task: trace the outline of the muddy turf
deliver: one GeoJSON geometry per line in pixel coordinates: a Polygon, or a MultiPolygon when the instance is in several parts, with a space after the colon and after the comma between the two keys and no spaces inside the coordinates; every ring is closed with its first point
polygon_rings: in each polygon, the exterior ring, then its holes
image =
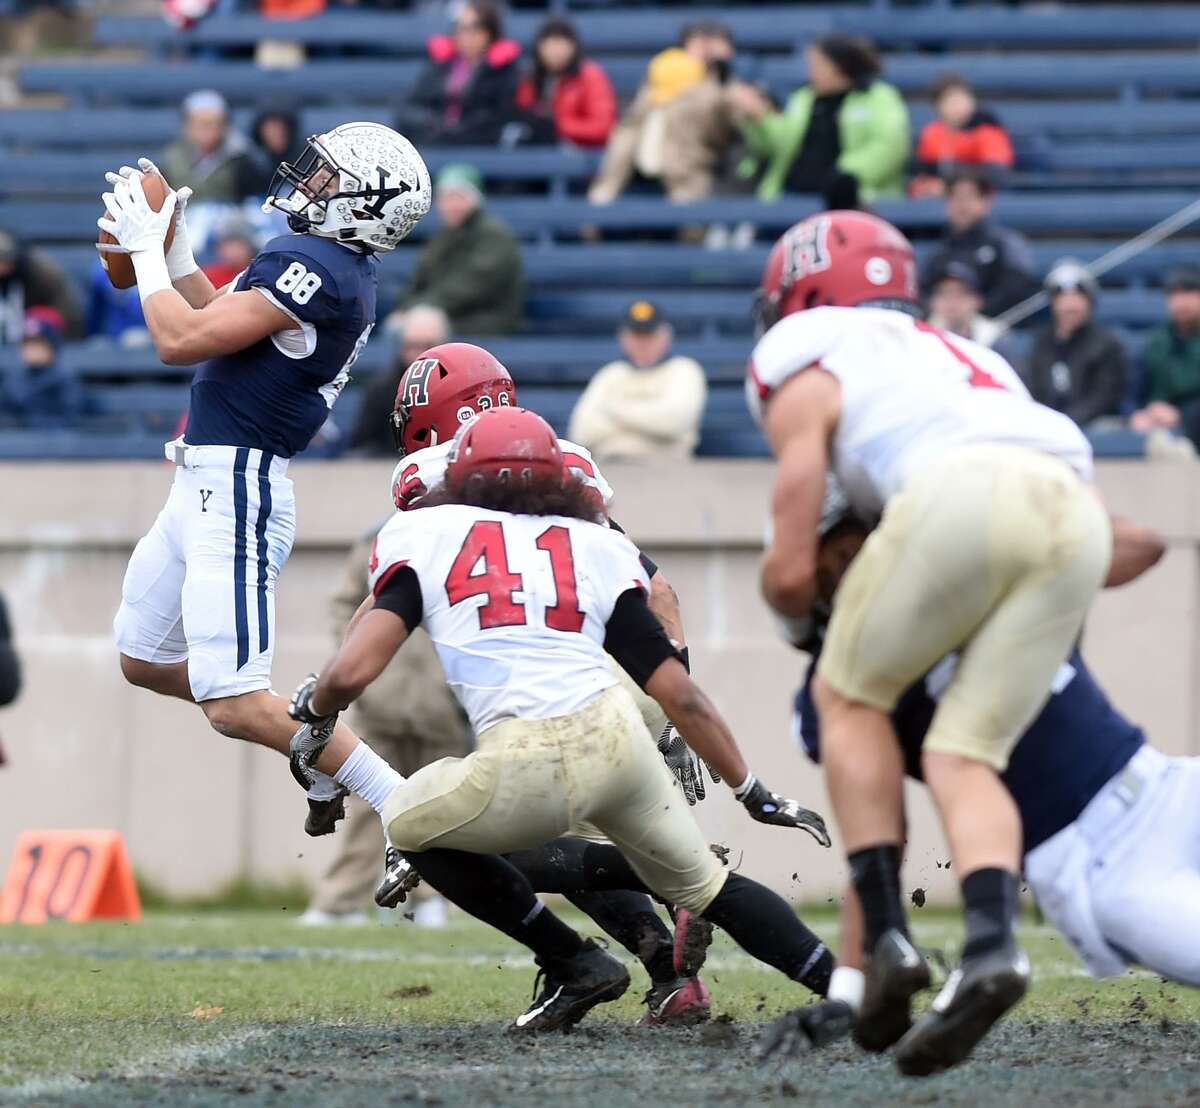
{"type": "MultiPolygon", "coordinates": [[[[504,1024],[528,1003],[534,968],[510,943],[460,916],[443,932],[423,931],[403,922],[348,929],[305,929],[294,924],[295,911],[227,914],[152,913],[143,924],[0,928],[0,1104],[118,1106],[387,1105],[474,1108],[484,1105],[558,1106],[737,1105],[1011,1105],[1200,1106],[1200,994],[1140,973],[1099,985],[1086,980],[1060,939],[1041,926],[1024,928],[1038,983],[1026,1001],[966,1066],[930,1081],[903,1079],[886,1058],[867,1058],[846,1044],[768,1065],[754,1061],[751,1050],[763,1024],[805,1000],[805,992],[752,963],[723,938],[714,946],[705,975],[714,993],[714,1021],[697,1029],[644,1031],[634,1026],[645,981],[638,966],[626,998],[597,1010],[572,1034],[514,1040],[503,1033],[504,1024]]],[[[954,919],[925,910],[915,914],[918,938],[929,950],[951,953],[959,939],[954,919]]],[[[822,935],[832,935],[832,917],[812,916],[822,935]]]]}

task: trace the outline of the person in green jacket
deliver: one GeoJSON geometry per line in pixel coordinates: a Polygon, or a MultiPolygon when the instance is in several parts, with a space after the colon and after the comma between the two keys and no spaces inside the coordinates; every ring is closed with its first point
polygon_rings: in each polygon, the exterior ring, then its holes
{"type": "Polygon", "coordinates": [[[1182,431],[1200,447],[1200,268],[1188,266],[1171,273],[1166,280],[1168,322],[1152,332],[1147,339],[1143,352],[1143,362],[1148,380],[1148,404],[1131,416],[1130,423],[1133,430],[1146,433],[1161,429],[1182,431]]]}
{"type": "Polygon", "coordinates": [[[442,226],[427,243],[401,301],[401,308],[421,303],[441,308],[449,318],[455,334],[473,337],[517,332],[523,321],[524,282],[521,252],[517,238],[503,222],[486,212],[480,173],[470,165],[457,163],[445,166],[436,179],[435,201],[442,226]]]}
{"type": "Polygon", "coordinates": [[[855,207],[858,201],[903,195],[904,171],[910,148],[910,129],[907,108],[897,89],[880,79],[881,63],[873,44],[858,35],[832,34],[813,41],[806,50],[807,84],[792,94],[782,112],[754,87],[741,84],[735,95],[743,132],[752,154],[742,168],[744,177],[760,173],[757,194],[761,200],[773,200],[786,192],[821,193],[830,208],[855,207]]]}

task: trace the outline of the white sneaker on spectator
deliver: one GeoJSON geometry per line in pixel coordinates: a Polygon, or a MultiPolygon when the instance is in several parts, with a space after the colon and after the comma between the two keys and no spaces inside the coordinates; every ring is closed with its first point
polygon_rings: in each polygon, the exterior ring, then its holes
{"type": "Polygon", "coordinates": [[[1196,450],[1190,439],[1166,429],[1158,428],[1148,433],[1146,437],[1146,456],[1153,459],[1178,461],[1196,458],[1196,450]]]}
{"type": "Polygon", "coordinates": [[[742,221],[734,227],[730,240],[730,246],[737,250],[746,250],[752,247],[755,241],[756,229],[754,225],[747,221],[742,221]]]}
{"type": "Polygon", "coordinates": [[[351,926],[364,926],[370,921],[366,911],[354,911],[346,913],[331,913],[315,907],[310,907],[296,920],[301,926],[312,927],[351,926]]]}
{"type": "Polygon", "coordinates": [[[439,896],[425,899],[416,904],[413,911],[413,923],[418,926],[426,928],[442,928],[448,924],[449,916],[447,901],[439,896]]]}

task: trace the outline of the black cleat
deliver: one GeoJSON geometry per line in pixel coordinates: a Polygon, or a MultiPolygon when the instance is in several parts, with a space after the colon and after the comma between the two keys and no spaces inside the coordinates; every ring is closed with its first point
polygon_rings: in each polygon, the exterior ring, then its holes
{"type": "Polygon", "coordinates": [[[340,788],[338,793],[333,798],[321,799],[307,798],[309,809],[303,829],[309,836],[318,837],[333,833],[337,822],[345,817],[344,800],[349,791],[340,788]]]}
{"type": "Polygon", "coordinates": [[[420,882],[420,876],[398,849],[388,844],[385,853],[385,872],[374,894],[374,901],[380,908],[393,909],[406,901],[408,895],[420,882]]]}
{"type": "Polygon", "coordinates": [[[963,1061],[997,1021],[1021,999],[1027,990],[1031,975],[1028,958],[1020,947],[1013,942],[1002,949],[967,960],[952,974],[927,1013],[899,1042],[896,1052],[897,1065],[902,1073],[912,1076],[924,1076],[938,1073],[963,1061]]]}
{"type": "Polygon", "coordinates": [[[877,942],[865,972],[865,988],[862,1006],[853,1031],[853,1039],[862,1049],[875,1053],[883,1052],[903,1037],[912,1025],[911,1000],[914,995],[930,986],[931,978],[927,963],[908,938],[896,928],[884,932],[877,942]]]}
{"type": "Polygon", "coordinates": [[[618,999],[630,985],[630,976],[622,963],[608,954],[591,940],[586,940],[581,950],[571,958],[550,960],[537,959],[539,970],[535,985],[535,999],[531,1006],[508,1027],[514,1033],[532,1033],[572,1028],[597,1004],[618,999]]]}

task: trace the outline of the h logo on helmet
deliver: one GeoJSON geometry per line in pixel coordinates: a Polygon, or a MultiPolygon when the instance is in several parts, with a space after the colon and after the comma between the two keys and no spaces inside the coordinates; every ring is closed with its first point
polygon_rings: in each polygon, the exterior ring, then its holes
{"type": "Polygon", "coordinates": [[[428,383],[432,373],[439,363],[436,358],[428,358],[415,361],[411,364],[406,372],[406,384],[405,403],[410,407],[423,406],[429,403],[428,383]]]}
{"type": "Polygon", "coordinates": [[[831,263],[828,241],[831,222],[826,216],[799,224],[789,235],[784,261],[784,288],[788,287],[806,275],[828,269],[831,263]]]}

